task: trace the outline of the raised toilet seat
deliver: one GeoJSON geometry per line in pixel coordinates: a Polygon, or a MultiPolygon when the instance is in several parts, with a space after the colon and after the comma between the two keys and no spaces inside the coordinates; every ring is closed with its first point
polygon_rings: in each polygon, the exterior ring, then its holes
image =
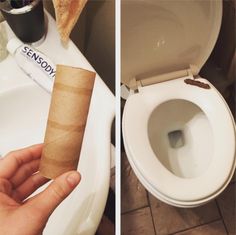
{"type": "MultiPolygon", "coordinates": [[[[128,99],[125,106],[123,120],[123,136],[128,158],[133,168],[141,181],[150,192],[156,196],[161,197],[175,204],[192,205],[196,202],[198,204],[219,193],[224,189],[231,177],[235,166],[235,128],[232,116],[224,100],[214,86],[204,79],[197,79],[210,85],[210,89],[205,89],[195,86],[187,85],[184,81],[187,77],[139,88],[139,93],[131,95],[128,99]],[[211,149],[207,152],[212,156],[204,157],[209,160],[207,166],[202,172],[198,171],[196,175],[189,175],[188,169],[184,171],[184,175],[180,175],[182,172],[170,172],[174,169],[167,169],[160,160],[160,156],[156,155],[150,142],[150,118],[154,110],[158,110],[158,107],[171,101],[184,101],[196,107],[199,107],[208,123],[208,131],[212,137],[212,143],[210,143],[210,139],[206,139],[211,149]]],[[[202,124],[205,129],[206,123],[201,121],[201,116],[199,121],[195,120],[198,126],[202,124]]],[[[192,134],[196,133],[197,129],[193,122],[192,134]]],[[[209,136],[209,134],[203,132],[199,137],[209,136]]],[[[197,137],[193,135],[193,140],[199,145],[197,137]]],[[[166,134],[163,138],[169,140],[166,134]]],[[[174,112],[169,114],[173,116],[174,112]]],[[[159,118],[157,121],[162,122],[159,118]]],[[[173,148],[169,147],[170,151],[173,148]]],[[[200,150],[199,154],[203,153],[200,150]]],[[[202,161],[206,160],[203,157],[202,161]]]]}

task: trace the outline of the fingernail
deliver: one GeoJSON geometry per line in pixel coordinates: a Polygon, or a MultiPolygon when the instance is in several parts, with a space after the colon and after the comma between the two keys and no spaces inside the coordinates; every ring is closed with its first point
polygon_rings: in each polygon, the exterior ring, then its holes
{"type": "Polygon", "coordinates": [[[78,172],[74,172],[72,173],[67,176],[67,180],[70,185],[70,186],[74,187],[78,184],[80,180],[80,176],[78,172]]]}

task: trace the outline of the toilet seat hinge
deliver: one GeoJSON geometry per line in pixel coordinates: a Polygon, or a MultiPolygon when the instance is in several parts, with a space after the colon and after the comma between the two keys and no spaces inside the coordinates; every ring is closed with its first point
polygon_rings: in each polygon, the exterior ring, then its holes
{"type": "Polygon", "coordinates": [[[138,88],[163,82],[176,79],[183,77],[188,77],[194,79],[193,72],[192,74],[191,68],[186,69],[173,72],[163,74],[154,76],[148,78],[140,79],[134,78],[130,81],[129,86],[129,88],[137,92],[138,92],[138,88]]]}
{"type": "Polygon", "coordinates": [[[135,92],[133,93],[137,93],[138,92],[138,88],[143,86],[141,82],[141,80],[136,80],[138,79],[134,78],[130,81],[129,86],[129,88],[135,92]]]}

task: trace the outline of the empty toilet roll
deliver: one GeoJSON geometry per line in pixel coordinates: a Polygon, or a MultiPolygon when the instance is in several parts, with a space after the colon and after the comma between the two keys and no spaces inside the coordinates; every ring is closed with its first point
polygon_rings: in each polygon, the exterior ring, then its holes
{"type": "Polygon", "coordinates": [[[39,171],[40,171],[43,176],[52,179],[68,171],[77,169],[86,123],[96,74],[90,71],[78,68],[61,65],[57,65],[56,74],[52,95],[47,125],[39,171]]]}

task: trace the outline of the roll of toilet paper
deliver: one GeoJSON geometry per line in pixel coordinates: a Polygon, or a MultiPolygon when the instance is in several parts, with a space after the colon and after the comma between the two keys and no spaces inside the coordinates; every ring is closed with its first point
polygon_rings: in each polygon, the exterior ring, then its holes
{"type": "Polygon", "coordinates": [[[40,164],[40,171],[43,176],[52,179],[68,171],[77,169],[86,123],[89,109],[90,102],[96,73],[90,71],[78,68],[61,65],[57,65],[56,72],[56,76],[54,84],[50,108],[47,125],[42,156],[40,164]]]}

